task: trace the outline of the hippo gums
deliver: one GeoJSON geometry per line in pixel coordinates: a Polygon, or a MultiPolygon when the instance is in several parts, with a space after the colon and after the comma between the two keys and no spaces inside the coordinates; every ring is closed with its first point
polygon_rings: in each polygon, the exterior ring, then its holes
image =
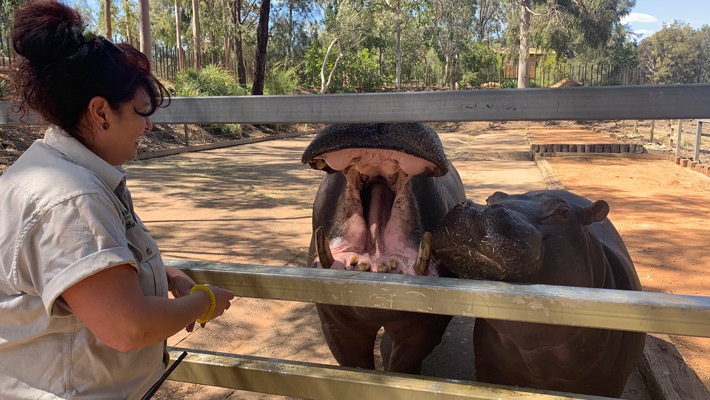
{"type": "MultiPolygon", "coordinates": [[[[317,268],[431,276],[447,275],[447,271],[436,267],[430,257],[431,232],[451,208],[465,199],[464,189],[458,173],[448,161],[437,134],[423,124],[339,124],[328,126],[318,134],[304,152],[302,162],[327,173],[320,184],[313,206],[313,228],[308,263],[317,268]]],[[[317,309],[328,346],[338,362],[344,366],[374,369],[374,344],[379,329],[383,326],[393,343],[388,371],[408,373],[420,373],[422,361],[440,342],[451,316],[317,304],[317,309]]]]}
{"type": "MultiPolygon", "coordinates": [[[[435,230],[432,247],[435,256],[461,278],[527,283],[630,290],[642,290],[631,259],[621,238],[607,217],[609,206],[604,200],[593,202],[566,191],[534,191],[519,195],[508,195],[497,191],[487,199],[487,205],[479,205],[469,200],[457,205],[445,218],[441,226],[435,230]]],[[[645,333],[483,319],[477,319],[474,328],[474,347],[476,374],[479,381],[577,393],[619,397],[623,392],[627,380],[642,355],[645,341],[645,333]]]]}

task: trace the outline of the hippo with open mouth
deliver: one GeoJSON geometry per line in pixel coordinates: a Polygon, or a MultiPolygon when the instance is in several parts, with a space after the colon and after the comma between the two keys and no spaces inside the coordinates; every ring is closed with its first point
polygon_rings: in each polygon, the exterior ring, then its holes
{"type": "MultiPolygon", "coordinates": [[[[513,196],[498,191],[488,198],[484,206],[468,200],[456,206],[434,232],[432,250],[437,258],[461,278],[540,284],[628,290],[642,290],[632,261],[620,236],[607,217],[609,206],[604,200],[593,202],[567,191],[535,191],[513,196]]],[[[645,333],[483,319],[476,319],[473,336],[477,380],[485,382],[577,393],[619,397],[623,392],[627,380],[644,351],[645,333]]]]}
{"type": "MultiPolygon", "coordinates": [[[[450,275],[442,266],[437,267],[431,259],[431,232],[454,206],[465,199],[463,184],[457,172],[447,159],[436,132],[422,124],[341,124],[331,125],[321,130],[304,152],[302,162],[327,173],[320,184],[313,206],[313,232],[307,265],[319,268],[428,276],[450,275]]],[[[422,361],[440,342],[451,316],[316,304],[327,343],[336,360],[344,366],[374,369],[374,345],[379,328],[384,327],[393,344],[388,371],[408,373],[420,373],[422,361]]]]}

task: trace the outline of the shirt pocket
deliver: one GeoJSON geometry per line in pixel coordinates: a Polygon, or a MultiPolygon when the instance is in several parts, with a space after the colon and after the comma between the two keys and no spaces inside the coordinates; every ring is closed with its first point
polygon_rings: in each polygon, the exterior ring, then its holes
{"type": "Polygon", "coordinates": [[[142,291],[144,295],[159,296],[163,297],[167,296],[167,279],[164,267],[157,244],[154,239],[150,236],[143,224],[139,222],[134,226],[126,230],[126,234],[129,248],[133,254],[139,267],[138,276],[142,291]]]}

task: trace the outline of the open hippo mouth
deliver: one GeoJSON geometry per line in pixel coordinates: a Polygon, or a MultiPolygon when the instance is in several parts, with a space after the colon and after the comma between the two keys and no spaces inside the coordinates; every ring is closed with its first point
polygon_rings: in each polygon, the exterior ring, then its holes
{"type": "Polygon", "coordinates": [[[342,173],[346,179],[345,189],[341,199],[343,205],[336,219],[345,222],[332,228],[330,243],[323,227],[318,227],[315,232],[317,256],[314,267],[336,269],[423,275],[437,275],[436,269],[431,261],[431,235],[427,232],[421,233],[422,228],[419,223],[417,204],[414,200],[410,187],[410,179],[436,167],[433,163],[414,156],[393,150],[381,149],[344,149],[316,157],[316,163],[342,173]],[[415,237],[421,237],[419,244],[415,237]]]}
{"type": "Polygon", "coordinates": [[[314,205],[314,231],[315,257],[312,267],[336,269],[437,276],[438,272],[431,260],[431,234],[425,230],[435,228],[422,222],[427,216],[421,215],[420,199],[414,192],[419,180],[443,176],[448,173],[448,164],[438,137],[433,131],[421,124],[347,124],[330,126],[321,131],[305,151],[302,160],[313,168],[329,172],[320,187],[317,198],[328,197],[327,204],[314,205]],[[328,196],[323,192],[336,193],[340,197],[328,196]]]}
{"type": "Polygon", "coordinates": [[[435,256],[461,278],[521,282],[538,273],[542,264],[542,237],[535,227],[529,223],[522,215],[502,204],[483,206],[468,200],[459,204],[447,214],[441,226],[436,229],[432,246],[435,256]]]}

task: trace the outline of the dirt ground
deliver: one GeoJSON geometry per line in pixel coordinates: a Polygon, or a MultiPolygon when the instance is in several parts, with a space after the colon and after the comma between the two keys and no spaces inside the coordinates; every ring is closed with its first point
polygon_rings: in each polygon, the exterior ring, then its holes
{"type": "MultiPolygon", "coordinates": [[[[292,159],[309,143],[307,138],[269,142],[256,150],[230,148],[143,161],[129,164],[130,182],[139,213],[162,248],[165,258],[192,259],[287,266],[304,266],[310,231],[310,207],[320,175],[292,159]],[[257,163],[234,162],[233,153],[242,151],[257,163]],[[168,170],[172,173],[170,182],[164,179],[168,170]]],[[[710,220],[710,179],[668,161],[609,157],[577,158],[552,157],[547,159],[564,188],[594,200],[603,199],[610,203],[610,218],[626,242],[645,290],[677,294],[710,296],[710,280],[707,270],[710,265],[707,237],[710,220]]],[[[310,304],[290,305],[288,309],[279,302],[260,303],[252,299],[239,299],[239,313],[223,323],[217,321],[206,329],[219,336],[219,345],[200,337],[200,330],[190,335],[181,333],[168,344],[220,351],[226,346],[238,353],[292,359],[303,357],[312,362],[333,363],[332,357],[319,346],[319,327],[310,304]],[[291,328],[299,332],[302,345],[285,356],[275,349],[283,342],[283,332],[273,332],[265,339],[263,329],[274,329],[273,321],[282,317],[300,325],[291,328]],[[263,320],[267,314],[272,321],[263,320]]],[[[648,123],[634,129],[632,124],[614,121],[595,123],[573,122],[554,123],[493,123],[441,124],[437,127],[455,165],[466,158],[460,147],[467,139],[503,129],[553,128],[568,127],[601,130],[600,137],[611,131],[628,142],[643,143],[651,150],[670,150],[671,124],[655,124],[655,142],[649,142],[648,123]],[[454,134],[447,145],[447,131],[454,134]]],[[[673,336],[671,340],[706,387],[710,388],[710,339],[673,336]]],[[[260,395],[240,393],[211,388],[196,388],[169,381],[158,398],[265,398],[260,395]]],[[[19,140],[10,141],[10,135],[0,127],[0,172],[11,163],[14,155],[21,152],[19,140]]],[[[489,191],[485,185],[476,188],[466,186],[470,198],[489,191]]],[[[477,173],[473,169],[462,179],[477,173]]],[[[512,182],[509,192],[516,191],[512,182]]]]}

